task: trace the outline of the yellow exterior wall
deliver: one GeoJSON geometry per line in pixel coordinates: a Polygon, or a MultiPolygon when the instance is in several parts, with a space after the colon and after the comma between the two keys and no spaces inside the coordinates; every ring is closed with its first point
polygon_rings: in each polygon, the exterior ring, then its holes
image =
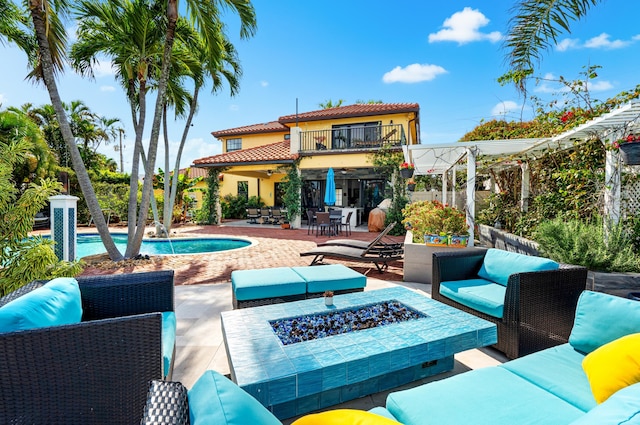
{"type": "Polygon", "coordinates": [[[323,155],[309,156],[303,157],[300,163],[300,169],[326,169],[332,166],[334,169],[345,168],[352,168],[371,167],[372,165],[369,159],[372,153],[353,153],[351,154],[323,155]]]}
{"type": "Polygon", "coordinates": [[[235,139],[239,138],[242,139],[242,149],[246,149],[255,147],[274,143],[283,141],[285,136],[288,132],[284,132],[272,133],[265,133],[251,134],[228,136],[221,138],[222,142],[222,147],[223,153],[226,152],[227,143],[225,142],[229,139],[235,139]]]}

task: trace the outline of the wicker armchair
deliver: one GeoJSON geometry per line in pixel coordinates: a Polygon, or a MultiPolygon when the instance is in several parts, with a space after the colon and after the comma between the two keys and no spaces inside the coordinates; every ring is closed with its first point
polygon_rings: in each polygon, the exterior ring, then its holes
{"type": "MultiPolygon", "coordinates": [[[[0,423],[25,424],[136,424],[144,411],[149,380],[162,379],[162,317],[160,312],[174,311],[174,294],[173,271],[83,277],[77,278],[82,296],[83,316],[81,323],[0,334],[0,423]]],[[[34,282],[0,299],[0,306],[45,283],[34,282]]]]}
{"type": "Polygon", "coordinates": [[[433,254],[432,298],[497,324],[498,341],[495,347],[512,359],[567,342],[573,323],[578,297],[586,286],[587,269],[583,267],[561,264],[558,270],[511,274],[507,284],[502,318],[494,317],[475,310],[441,295],[440,290],[440,282],[464,280],[476,278],[487,250],[482,248],[464,249],[459,252],[437,252],[433,254]]]}

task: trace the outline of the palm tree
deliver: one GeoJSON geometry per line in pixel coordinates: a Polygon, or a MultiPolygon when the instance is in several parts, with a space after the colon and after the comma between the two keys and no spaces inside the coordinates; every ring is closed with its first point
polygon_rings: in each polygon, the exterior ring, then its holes
{"type": "Polygon", "coordinates": [[[522,0],[514,9],[514,15],[511,20],[505,43],[510,71],[504,78],[514,82],[521,92],[525,92],[525,85],[527,77],[532,74],[534,67],[534,61],[540,62],[544,50],[548,50],[556,44],[558,36],[564,32],[570,32],[570,22],[583,18],[591,7],[596,5],[602,0],[522,0]]]}
{"type": "MultiPolygon", "coordinates": [[[[199,92],[206,82],[208,76],[212,81],[211,93],[215,93],[220,90],[225,80],[229,86],[230,92],[233,97],[239,91],[239,80],[242,72],[235,48],[222,32],[219,32],[220,42],[223,47],[220,57],[214,60],[205,54],[204,41],[197,35],[188,39],[189,43],[181,43],[184,51],[192,55],[192,61],[186,60],[182,62],[190,66],[190,76],[193,81],[193,93],[187,98],[190,99],[188,115],[186,119],[181,140],[179,146],[171,179],[166,178],[164,188],[164,227],[168,233],[172,222],[171,218],[174,206],[180,196],[178,192],[180,163],[181,157],[197,107],[199,92]]],[[[168,155],[165,164],[165,169],[169,170],[168,155]]],[[[169,152],[167,146],[165,152],[169,152]]]]}
{"type": "Polygon", "coordinates": [[[330,98],[329,100],[319,103],[318,106],[322,109],[329,109],[339,107],[344,103],[344,99],[339,99],[335,102],[333,102],[330,98]]]}
{"type": "MultiPolygon", "coordinates": [[[[112,239],[101,209],[70,127],[58,89],[55,77],[57,72],[61,72],[63,63],[66,59],[66,33],[63,23],[64,18],[69,10],[67,1],[29,0],[28,7],[36,37],[37,55],[33,53],[33,44],[26,46],[17,43],[33,61],[34,70],[30,75],[39,81],[43,81],[48,91],[51,102],[55,111],[63,138],[68,148],[75,172],[89,210],[93,217],[100,236],[110,258],[115,261],[123,258],[112,239]]],[[[28,32],[24,32],[27,39],[28,32]]]]}
{"type": "MultiPolygon", "coordinates": [[[[255,10],[249,0],[212,0],[208,1],[186,0],[186,5],[184,9],[205,42],[205,50],[210,58],[220,58],[220,45],[215,41],[218,41],[218,35],[224,27],[220,15],[220,9],[229,9],[237,13],[240,19],[240,34],[243,39],[252,36],[256,29],[256,23],[255,10]]],[[[140,246],[144,232],[143,222],[145,222],[152,192],[152,185],[153,169],[155,165],[161,120],[165,101],[172,52],[179,13],[177,0],[168,0],[166,12],[167,23],[161,72],[158,84],[158,89],[148,153],[148,162],[142,192],[141,204],[137,221],[142,224],[135,231],[134,246],[140,246]]],[[[138,160],[134,153],[134,161],[138,160]]]]}

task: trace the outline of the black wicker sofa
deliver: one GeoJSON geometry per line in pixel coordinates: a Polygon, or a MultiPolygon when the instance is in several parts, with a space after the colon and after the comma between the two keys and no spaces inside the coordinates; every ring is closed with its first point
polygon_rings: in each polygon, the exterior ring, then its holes
{"type": "MultiPolygon", "coordinates": [[[[170,379],[173,363],[163,374],[163,313],[174,312],[174,271],[156,271],[142,273],[78,277],[82,308],[82,319],[79,323],[0,333],[0,423],[25,424],[132,424],[132,418],[139,418],[144,410],[149,380],[170,379]]],[[[38,280],[0,299],[0,307],[45,284],[38,280]]]]}
{"type": "MultiPolygon", "coordinates": [[[[478,284],[480,272],[488,250],[483,248],[463,249],[458,252],[437,252],[433,254],[432,298],[497,324],[498,342],[494,347],[513,359],[547,348],[567,342],[573,323],[578,297],[586,287],[587,269],[584,267],[562,264],[555,270],[505,273],[509,280],[504,282],[504,302],[501,308],[501,315],[471,308],[463,302],[443,294],[442,282],[468,281],[471,285],[478,284]]],[[[509,253],[511,259],[515,259],[512,270],[517,270],[518,257],[531,258],[522,254],[509,253]]],[[[459,288],[461,293],[465,288],[459,288]]]]}

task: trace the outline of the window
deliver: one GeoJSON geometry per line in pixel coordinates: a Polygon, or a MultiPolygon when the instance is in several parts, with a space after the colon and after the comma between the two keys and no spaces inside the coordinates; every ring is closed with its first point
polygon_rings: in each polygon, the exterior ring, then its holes
{"type": "Polygon", "coordinates": [[[239,198],[241,196],[248,200],[248,181],[238,181],[237,184],[237,190],[239,198]]]}
{"type": "Polygon", "coordinates": [[[236,151],[242,149],[242,139],[240,138],[235,138],[231,139],[227,139],[226,142],[226,152],[236,151]]]}
{"type": "Polygon", "coordinates": [[[364,123],[360,123],[341,125],[336,125],[332,126],[332,135],[334,148],[344,148],[365,147],[380,140],[381,124],[380,122],[368,122],[364,123]]]}

